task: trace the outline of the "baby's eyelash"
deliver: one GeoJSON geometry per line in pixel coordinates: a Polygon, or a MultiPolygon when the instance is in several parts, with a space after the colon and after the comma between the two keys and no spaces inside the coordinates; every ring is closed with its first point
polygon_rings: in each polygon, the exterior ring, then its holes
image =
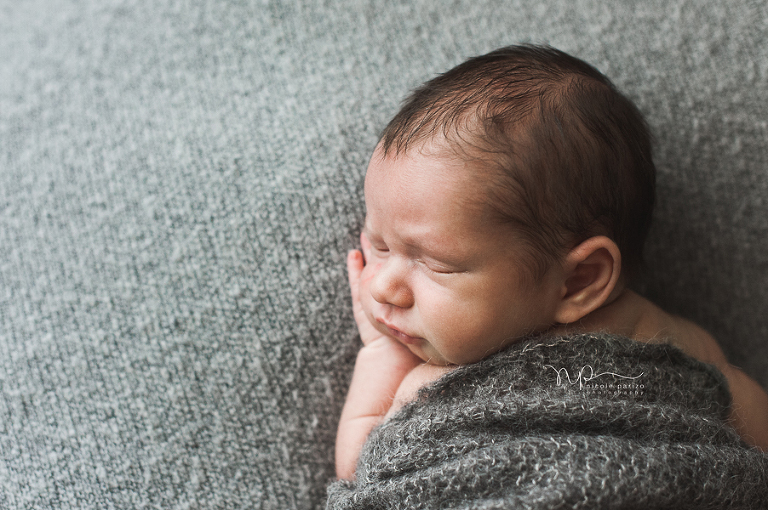
{"type": "Polygon", "coordinates": [[[437,269],[431,266],[430,265],[430,264],[425,261],[419,258],[418,262],[429,271],[433,273],[438,274],[445,275],[454,273],[456,271],[445,269],[437,269]]]}

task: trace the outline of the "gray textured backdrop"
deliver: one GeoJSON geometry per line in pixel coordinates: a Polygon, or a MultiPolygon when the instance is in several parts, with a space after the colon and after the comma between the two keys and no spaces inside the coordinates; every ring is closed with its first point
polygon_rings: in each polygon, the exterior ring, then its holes
{"type": "Polygon", "coordinates": [[[648,251],[649,273],[642,290],[665,306],[700,322],[718,337],[731,358],[768,387],[768,5],[762,0],[599,1],[595,0],[326,2],[123,0],[0,0],[0,508],[319,508],[331,476],[334,432],[357,345],[343,271],[344,252],[354,245],[363,214],[361,183],[367,158],[380,130],[410,88],[470,56],[519,41],[547,42],[586,59],[605,72],[641,106],[658,138],[659,207],[648,251]]]}

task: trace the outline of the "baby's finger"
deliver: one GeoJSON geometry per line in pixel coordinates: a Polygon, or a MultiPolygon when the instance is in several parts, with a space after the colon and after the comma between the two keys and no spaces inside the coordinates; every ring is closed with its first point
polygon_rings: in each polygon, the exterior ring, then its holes
{"type": "Polygon", "coordinates": [[[370,254],[371,244],[367,237],[366,233],[363,231],[360,235],[360,239],[362,250],[364,260],[370,260],[370,254]]]}
{"type": "Polygon", "coordinates": [[[348,254],[347,261],[348,275],[353,307],[353,315],[357,324],[360,335],[364,345],[368,344],[370,336],[376,334],[366,316],[359,298],[359,283],[364,265],[362,253],[358,250],[351,250],[348,254]]]}
{"type": "Polygon", "coordinates": [[[351,293],[352,293],[353,303],[358,302],[358,283],[364,266],[362,253],[358,250],[349,250],[347,258],[347,264],[348,276],[351,293]]]}

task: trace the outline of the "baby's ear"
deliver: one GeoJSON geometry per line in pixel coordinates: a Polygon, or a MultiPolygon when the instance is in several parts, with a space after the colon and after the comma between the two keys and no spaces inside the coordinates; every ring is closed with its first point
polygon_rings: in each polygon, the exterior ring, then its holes
{"type": "Polygon", "coordinates": [[[561,299],[554,319],[559,323],[568,324],[576,322],[603,305],[608,299],[619,283],[621,270],[621,253],[615,242],[605,236],[595,236],[586,240],[574,248],[567,254],[563,265],[564,275],[561,292],[561,299]]]}

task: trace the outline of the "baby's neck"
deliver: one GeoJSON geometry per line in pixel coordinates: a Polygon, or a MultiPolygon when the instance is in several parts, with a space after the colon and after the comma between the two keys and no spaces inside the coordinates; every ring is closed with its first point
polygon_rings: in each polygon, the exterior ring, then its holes
{"type": "Polygon", "coordinates": [[[676,336],[676,321],[671,316],[649,301],[628,289],[622,288],[612,294],[603,306],[589,314],[576,323],[558,326],[554,330],[554,334],[565,334],[583,332],[606,332],[625,336],[641,341],[659,341],[676,336]]]}

